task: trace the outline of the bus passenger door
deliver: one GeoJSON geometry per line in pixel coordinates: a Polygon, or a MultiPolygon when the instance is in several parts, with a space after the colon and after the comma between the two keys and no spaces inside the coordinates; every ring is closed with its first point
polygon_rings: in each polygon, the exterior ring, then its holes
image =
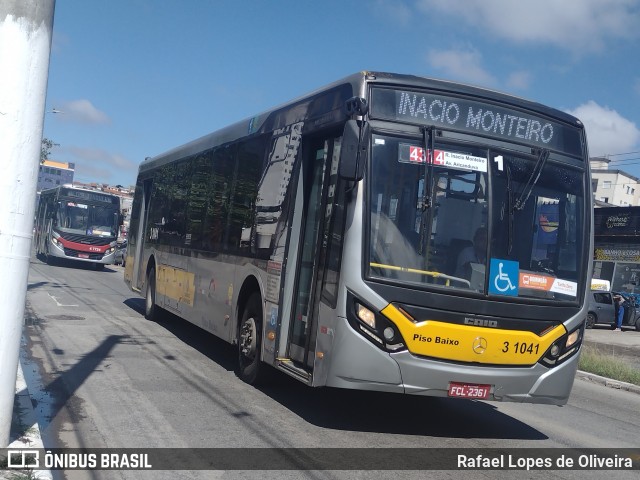
{"type": "Polygon", "coordinates": [[[315,327],[317,323],[317,305],[316,296],[320,294],[316,289],[318,279],[322,279],[322,267],[320,259],[324,258],[322,241],[324,224],[323,217],[326,200],[326,186],[329,175],[328,161],[331,157],[332,139],[315,137],[303,142],[303,152],[302,169],[297,180],[302,183],[302,188],[298,188],[298,192],[302,192],[302,198],[296,198],[295,205],[296,210],[302,206],[302,216],[300,228],[300,239],[296,266],[288,265],[287,270],[297,272],[292,301],[292,313],[290,328],[289,359],[304,364],[304,368],[313,368],[314,354],[315,327]]]}
{"type": "Polygon", "coordinates": [[[135,234],[136,242],[134,246],[134,257],[132,277],[132,287],[139,290],[145,282],[146,269],[146,264],[143,257],[145,244],[148,240],[145,235],[149,235],[145,230],[146,224],[147,226],[149,205],[152,188],[152,180],[145,180],[143,184],[143,197],[139,207],[140,208],[139,217],[138,228],[136,232],[129,232],[130,238],[132,233],[135,234]]]}

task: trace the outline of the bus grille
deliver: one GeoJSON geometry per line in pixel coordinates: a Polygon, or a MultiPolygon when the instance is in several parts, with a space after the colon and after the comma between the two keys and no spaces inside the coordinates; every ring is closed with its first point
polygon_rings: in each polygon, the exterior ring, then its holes
{"type": "Polygon", "coordinates": [[[103,259],[103,255],[104,254],[100,253],[80,252],[79,251],[67,248],[64,249],[65,256],[72,258],[79,258],[93,260],[97,261],[103,259]],[[80,257],[80,253],[84,256],[80,257]]]}
{"type": "Polygon", "coordinates": [[[115,237],[93,237],[84,235],[67,233],[65,232],[59,232],[62,238],[71,242],[84,244],[91,245],[105,245],[115,240],[115,237]]]}

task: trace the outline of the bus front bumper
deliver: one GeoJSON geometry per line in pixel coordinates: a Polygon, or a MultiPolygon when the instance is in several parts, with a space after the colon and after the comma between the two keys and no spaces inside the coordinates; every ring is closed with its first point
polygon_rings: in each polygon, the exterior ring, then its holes
{"type": "Polygon", "coordinates": [[[463,383],[476,385],[491,385],[491,392],[488,400],[562,405],[566,403],[570,394],[578,364],[578,355],[575,355],[564,363],[552,369],[546,367],[538,363],[528,367],[485,366],[480,364],[467,365],[416,357],[406,351],[390,355],[398,362],[402,375],[405,392],[411,394],[445,397],[449,396],[449,384],[454,383],[463,383]]]}
{"type": "Polygon", "coordinates": [[[51,240],[49,243],[49,255],[57,258],[85,262],[109,265],[114,264],[115,260],[115,246],[110,253],[86,252],[64,247],[61,243],[51,240]]]}
{"type": "Polygon", "coordinates": [[[375,346],[352,328],[345,319],[338,319],[337,330],[331,354],[331,361],[325,385],[341,388],[381,391],[440,397],[448,397],[450,383],[460,383],[491,386],[488,400],[562,405],[567,402],[577,369],[579,354],[574,355],[562,364],[551,369],[537,363],[532,366],[506,367],[443,361],[416,356],[407,351],[388,353],[375,346]]]}

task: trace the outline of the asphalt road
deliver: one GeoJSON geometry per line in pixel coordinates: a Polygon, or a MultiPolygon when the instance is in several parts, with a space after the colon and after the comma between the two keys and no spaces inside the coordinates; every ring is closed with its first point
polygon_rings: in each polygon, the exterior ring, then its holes
{"type": "MultiPolygon", "coordinates": [[[[73,265],[50,266],[33,257],[31,264],[22,362],[29,389],[39,417],[45,448],[59,447],[198,448],[206,447],[257,448],[275,447],[388,448],[560,448],[640,448],[640,395],[577,379],[568,405],[561,407],[429,398],[327,389],[312,389],[281,375],[273,386],[255,388],[240,381],[235,374],[236,348],[171,315],[156,323],[143,319],[143,299],[128,290],[123,281],[123,267],[107,267],[104,271],[73,265]]],[[[77,471],[56,472],[56,477],[68,479],[287,478],[337,479],[408,478],[523,478],[568,479],[601,478],[606,472],[558,470],[536,471],[415,471],[391,472],[359,470],[336,471],[221,471],[175,472],[77,471]]],[[[640,338],[639,332],[612,333],[593,329],[587,338],[600,334],[640,338]]],[[[606,471],[607,478],[637,478],[638,472],[606,471]]]]}

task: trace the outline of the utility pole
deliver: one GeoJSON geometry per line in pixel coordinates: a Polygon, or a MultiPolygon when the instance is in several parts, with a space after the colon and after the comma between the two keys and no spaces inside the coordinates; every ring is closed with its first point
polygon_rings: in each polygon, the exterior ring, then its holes
{"type": "Polygon", "coordinates": [[[0,447],[6,447],[9,442],[18,361],[25,306],[40,154],[55,4],[55,0],[1,0],[0,6],[0,130],[0,249],[0,447]]]}

